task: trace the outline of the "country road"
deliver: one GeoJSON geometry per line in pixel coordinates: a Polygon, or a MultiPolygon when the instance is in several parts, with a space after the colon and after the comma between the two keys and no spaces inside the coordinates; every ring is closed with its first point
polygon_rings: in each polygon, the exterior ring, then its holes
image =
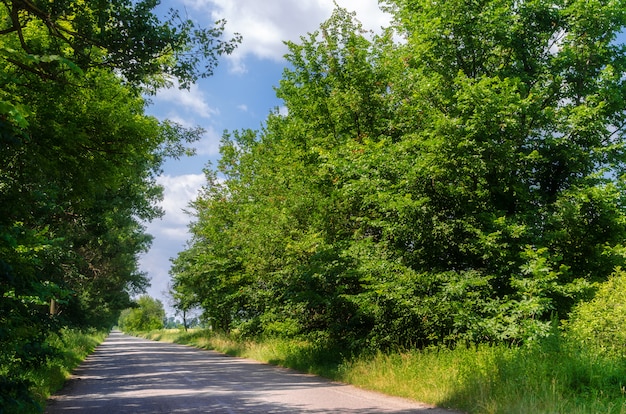
{"type": "Polygon", "coordinates": [[[401,399],[361,390],[355,387],[244,359],[225,356],[219,353],[180,345],[151,341],[124,335],[114,331],[76,371],[63,389],[49,400],[45,413],[49,414],[66,413],[109,414],[132,413],[346,413],[449,414],[453,412],[401,399]]]}

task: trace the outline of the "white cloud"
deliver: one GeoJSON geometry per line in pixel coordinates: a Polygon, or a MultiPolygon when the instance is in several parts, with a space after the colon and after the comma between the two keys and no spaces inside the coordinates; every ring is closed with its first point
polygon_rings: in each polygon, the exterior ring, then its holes
{"type": "Polygon", "coordinates": [[[195,124],[193,120],[184,118],[174,109],[167,113],[164,118],[170,121],[178,124],[185,128],[192,129],[190,128],[194,128],[198,125],[196,124],[195,124]]]}
{"type": "Polygon", "coordinates": [[[248,110],[248,109],[247,105],[243,104],[238,105],[237,107],[240,111],[247,112],[248,110]]]}
{"type": "Polygon", "coordinates": [[[170,108],[172,113],[177,114],[179,109],[188,111],[203,118],[209,118],[219,114],[219,110],[215,108],[210,107],[205,98],[204,94],[199,88],[197,84],[192,85],[189,90],[179,89],[175,81],[174,86],[166,89],[160,89],[153,99],[155,103],[159,103],[161,107],[166,108],[168,104],[173,105],[170,108]]]}
{"type": "Polygon", "coordinates": [[[151,286],[147,289],[147,293],[152,297],[161,300],[165,306],[166,312],[171,315],[174,313],[168,303],[167,292],[170,281],[169,270],[171,266],[169,259],[172,254],[181,250],[183,246],[175,246],[164,247],[154,245],[149,252],[140,257],[139,264],[141,270],[147,273],[150,279],[151,286]],[[174,250],[169,250],[174,247],[174,250]]]}
{"type": "Polygon", "coordinates": [[[188,203],[196,198],[199,190],[205,183],[205,176],[202,174],[187,174],[178,176],[162,175],[158,177],[157,183],[164,187],[164,197],[161,203],[161,207],[165,210],[165,215],[161,221],[154,223],[165,223],[161,228],[181,227],[186,228],[189,221],[189,216],[183,212],[188,209],[188,203]],[[170,226],[175,223],[178,226],[170,226]]]}
{"type": "Polygon", "coordinates": [[[177,227],[173,228],[163,228],[161,231],[162,234],[167,237],[171,240],[184,240],[186,241],[188,239],[189,235],[188,231],[186,227],[177,227]]]}
{"type": "MultiPolygon", "coordinates": [[[[329,18],[334,7],[333,0],[264,0],[182,0],[186,6],[200,13],[209,13],[214,21],[223,18],[227,20],[226,30],[229,37],[236,32],[243,35],[243,41],[232,55],[228,57],[232,71],[242,73],[247,71],[244,60],[247,55],[253,55],[259,58],[280,61],[287,51],[284,41],[298,41],[300,37],[319,28],[320,23],[329,18]]],[[[380,10],[377,0],[337,0],[338,5],[356,13],[358,19],[362,22],[365,29],[379,31],[380,27],[389,25],[390,16],[380,10]]]]}
{"type": "Polygon", "coordinates": [[[221,139],[221,134],[217,132],[214,128],[210,127],[206,128],[206,132],[200,140],[193,145],[196,149],[197,155],[204,156],[214,156],[219,154],[219,150],[221,139]]]}

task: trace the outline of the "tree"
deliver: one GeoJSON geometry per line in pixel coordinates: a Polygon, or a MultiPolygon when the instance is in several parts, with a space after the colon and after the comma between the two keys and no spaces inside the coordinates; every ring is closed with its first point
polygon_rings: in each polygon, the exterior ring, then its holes
{"type": "Polygon", "coordinates": [[[350,14],[339,8],[318,31],[289,44],[289,63],[277,92],[288,110],[286,115],[271,113],[262,132],[244,131],[224,136],[219,172],[226,178],[218,183],[209,170],[207,189],[193,205],[196,211],[191,247],[176,258],[175,288],[190,289],[208,312],[224,311],[224,325],[273,334],[309,334],[361,347],[420,346],[480,342],[518,344],[550,335],[552,318],[566,319],[573,305],[592,293],[594,282],[606,280],[616,267],[624,265],[623,243],[626,233],[624,189],[626,105],[626,49],[613,41],[626,24],[625,2],[594,3],[593,9],[584,1],[561,2],[492,0],[439,2],[398,0],[385,3],[396,19],[385,35],[370,40],[350,14]]]}
{"type": "Polygon", "coordinates": [[[518,340],[546,333],[552,313],[564,318],[574,302],[583,297],[590,282],[605,279],[625,258],[619,253],[624,233],[624,206],[620,188],[625,161],[619,149],[624,143],[624,80],[620,76],[626,63],[623,47],[611,43],[625,24],[624,4],[597,4],[592,14],[586,3],[577,1],[555,7],[554,2],[450,2],[445,3],[393,1],[400,31],[408,41],[395,49],[389,57],[399,66],[389,96],[391,105],[403,108],[392,124],[393,138],[402,142],[407,158],[415,161],[399,179],[407,179],[403,191],[421,202],[408,211],[408,220],[389,234],[388,240],[398,246],[398,258],[420,272],[456,272],[466,289],[474,283],[488,295],[478,324],[452,320],[446,328],[488,340],[518,340]]]}
{"type": "Polygon", "coordinates": [[[161,302],[146,295],[143,295],[137,301],[137,307],[126,309],[120,316],[118,323],[119,327],[126,332],[138,332],[162,329],[164,325],[165,317],[165,311],[161,302]]]}
{"type": "Polygon", "coordinates": [[[227,179],[223,182],[217,181],[211,171],[207,171],[208,186],[193,205],[198,219],[191,228],[194,235],[189,249],[178,256],[172,269],[174,288],[180,292],[192,290],[206,311],[221,321],[219,327],[255,332],[260,324],[267,333],[304,333],[327,329],[331,324],[336,338],[342,337],[349,326],[361,324],[357,315],[347,326],[345,321],[358,311],[345,297],[354,290],[359,290],[360,282],[350,271],[342,271],[342,263],[350,260],[341,255],[354,224],[347,222],[340,211],[343,201],[333,195],[333,172],[323,164],[327,156],[357,135],[362,140],[378,133],[386,119],[376,103],[387,86],[373,69],[368,57],[372,47],[346,11],[340,9],[322,30],[303,40],[304,45],[290,44],[293,69],[286,72],[278,92],[288,105],[290,113],[285,117],[277,113],[270,115],[266,129],[260,135],[248,130],[224,135],[218,169],[227,179]]]}
{"type": "Polygon", "coordinates": [[[51,2],[39,0],[3,0],[2,7],[3,24],[0,29],[4,47],[0,51],[0,57],[15,67],[46,79],[57,79],[68,69],[78,68],[84,71],[94,68],[107,68],[118,71],[129,83],[144,83],[154,77],[175,76],[185,88],[199,77],[209,77],[217,65],[219,55],[231,52],[242,39],[238,34],[231,40],[222,40],[225,21],[219,21],[211,28],[198,27],[190,18],[183,18],[177,10],[170,9],[166,21],[161,21],[154,10],[159,4],[159,0],[114,0],[91,2],[79,2],[67,0],[51,2]],[[44,37],[43,42],[36,37],[44,37]]]}
{"type": "MultiPolygon", "coordinates": [[[[185,331],[190,327],[190,321],[197,320],[197,313],[200,309],[199,308],[198,296],[194,292],[190,290],[188,285],[183,285],[179,283],[177,290],[170,284],[166,293],[169,298],[169,305],[175,309],[175,316],[179,314],[182,318],[182,324],[185,331]]],[[[174,271],[172,267],[169,274],[177,274],[181,272],[179,270],[174,271]]]]}
{"type": "Polygon", "coordinates": [[[161,211],[154,206],[162,193],[155,180],[164,156],[177,154],[166,147],[171,143],[198,135],[199,131],[182,134],[174,132],[174,126],[162,123],[143,114],[144,101],[122,85],[113,73],[94,70],[87,75],[90,86],[65,86],[47,82],[16,90],[14,97],[28,101],[32,112],[23,135],[8,139],[0,149],[2,187],[0,191],[0,266],[1,270],[0,293],[3,298],[0,308],[0,318],[3,328],[0,333],[2,367],[0,374],[8,385],[0,393],[12,388],[27,389],[28,384],[22,380],[27,370],[45,362],[50,350],[44,345],[48,335],[64,326],[109,328],[115,323],[121,310],[129,306],[130,296],[142,291],[148,284],[147,276],[138,271],[138,255],[149,247],[151,239],[140,222],[158,217],[161,211]],[[56,312],[49,314],[50,303],[56,303],[56,312]]]}
{"type": "Polygon", "coordinates": [[[185,155],[185,145],[201,137],[202,129],[187,129],[170,122],[160,122],[143,114],[146,102],[141,94],[169,84],[177,77],[182,86],[210,73],[221,53],[229,53],[239,40],[222,40],[223,21],[210,28],[201,28],[171,12],[168,22],[159,21],[153,11],[158,1],[8,1],[0,2],[0,212],[0,405],[8,407],[23,404],[28,394],[28,370],[44,363],[51,350],[45,339],[64,326],[109,328],[115,323],[121,311],[130,305],[130,297],[144,291],[149,281],[138,269],[138,255],[147,249],[151,240],[141,221],[155,219],[162,213],[156,205],[162,191],[155,181],[165,157],[185,155]]]}

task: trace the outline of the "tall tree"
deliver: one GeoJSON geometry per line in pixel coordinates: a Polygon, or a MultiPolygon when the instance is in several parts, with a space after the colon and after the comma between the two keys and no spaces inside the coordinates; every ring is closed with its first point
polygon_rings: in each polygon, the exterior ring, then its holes
{"type": "Polygon", "coordinates": [[[64,326],[112,327],[121,311],[130,305],[130,296],[144,290],[149,280],[138,270],[137,257],[151,244],[142,222],[158,217],[161,191],[155,180],[165,156],[183,156],[186,143],[199,139],[201,129],[186,129],[171,122],[160,122],[144,114],[145,101],[141,93],[169,84],[176,76],[183,87],[201,76],[209,76],[220,54],[230,52],[240,39],[222,40],[223,21],[210,28],[197,27],[172,10],[169,20],[162,23],[153,12],[158,1],[54,1],[4,1],[0,5],[0,298],[0,407],[16,407],[28,394],[27,370],[43,363],[51,350],[46,347],[46,336],[64,326]]]}
{"type": "Polygon", "coordinates": [[[496,0],[435,2],[428,0],[392,0],[385,2],[395,21],[385,34],[370,41],[350,14],[339,8],[320,30],[289,45],[289,65],[276,92],[288,108],[287,115],[271,113],[263,131],[226,135],[218,168],[226,179],[211,183],[194,205],[197,215],[191,247],[177,258],[174,277],[183,286],[189,281],[177,270],[192,269],[194,290],[208,311],[228,303],[226,321],[269,333],[312,334],[378,348],[399,345],[456,344],[460,342],[495,342],[520,343],[549,335],[552,318],[566,318],[573,304],[590,294],[594,282],[606,279],[625,260],[623,244],[626,233],[624,189],[626,105],[626,47],[615,43],[615,37],[626,25],[626,3],[574,1],[561,2],[496,0]]]}
{"type": "Polygon", "coordinates": [[[229,41],[222,38],[225,23],[222,19],[209,28],[201,27],[175,9],[171,9],[163,22],[155,12],[160,0],[108,0],[88,2],[65,0],[51,2],[43,0],[2,0],[0,35],[3,40],[0,57],[16,67],[46,79],[57,79],[65,70],[78,67],[84,71],[96,67],[105,67],[119,72],[129,83],[144,83],[152,77],[175,76],[184,87],[201,77],[210,76],[217,65],[219,55],[231,52],[242,38],[238,35],[229,41]]]}
{"type": "Polygon", "coordinates": [[[625,259],[620,252],[624,234],[624,207],[621,186],[625,160],[620,149],[624,144],[624,80],[622,76],[626,62],[624,46],[614,44],[615,35],[624,28],[626,15],[623,2],[596,4],[592,14],[585,2],[521,2],[497,1],[436,3],[393,1],[399,30],[408,40],[392,54],[393,61],[402,63],[389,96],[392,104],[403,109],[394,125],[394,135],[404,142],[408,156],[416,160],[408,175],[412,187],[406,188],[413,199],[425,201],[389,239],[399,245],[402,259],[419,271],[454,271],[469,283],[476,282],[490,290],[489,302],[500,304],[481,316],[485,319],[461,329],[483,338],[518,339],[545,331],[552,311],[564,318],[573,303],[592,281],[604,279],[625,259]],[[469,270],[471,277],[461,276],[469,270]]]}
{"type": "Polygon", "coordinates": [[[341,269],[342,255],[346,240],[354,230],[354,223],[346,220],[350,213],[343,211],[345,202],[337,197],[334,185],[335,174],[326,162],[327,158],[353,141],[362,141],[378,134],[385,124],[384,108],[378,104],[387,87],[382,76],[375,72],[370,59],[373,47],[350,14],[340,8],[320,30],[303,39],[301,46],[291,42],[289,59],[293,67],[287,71],[277,93],[289,107],[289,115],[271,114],[262,134],[244,131],[224,136],[218,169],[226,178],[224,182],[217,181],[209,170],[207,189],[194,204],[198,221],[191,227],[194,237],[190,249],[178,256],[172,271],[177,289],[193,288],[209,315],[222,308],[229,311],[224,320],[231,326],[218,325],[227,329],[233,326],[254,331],[261,325],[266,332],[283,333],[313,332],[330,328],[337,339],[360,322],[340,313],[359,313],[345,298],[353,289],[359,290],[360,281],[341,269]]]}

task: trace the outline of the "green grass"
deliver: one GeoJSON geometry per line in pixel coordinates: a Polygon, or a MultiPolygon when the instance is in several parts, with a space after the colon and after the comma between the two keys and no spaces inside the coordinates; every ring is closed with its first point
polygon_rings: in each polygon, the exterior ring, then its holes
{"type": "Polygon", "coordinates": [[[30,365],[24,364],[22,372],[9,372],[6,367],[0,366],[0,376],[3,380],[0,398],[0,413],[19,413],[23,414],[40,413],[50,395],[60,389],[74,368],[84,360],[106,336],[106,332],[91,331],[87,332],[78,330],[64,329],[57,333],[51,333],[44,343],[40,345],[41,358],[30,365]]]}
{"type": "Polygon", "coordinates": [[[195,346],[199,348],[216,350],[229,355],[253,359],[259,361],[291,368],[310,373],[336,379],[338,374],[338,368],[342,359],[339,351],[315,345],[309,341],[298,339],[268,338],[262,341],[242,340],[235,337],[198,329],[185,332],[175,329],[169,330],[158,330],[139,335],[149,339],[195,346]]]}
{"type": "Polygon", "coordinates": [[[145,337],[213,349],[229,354],[292,368],[346,382],[365,388],[449,408],[455,408],[468,413],[489,414],[567,413],[572,414],[626,414],[626,359],[603,356],[581,351],[579,347],[556,341],[531,348],[527,347],[485,346],[452,349],[436,348],[404,352],[384,353],[342,360],[339,350],[325,349],[306,340],[274,338],[254,341],[198,330],[186,332],[171,330],[148,333],[145,337]]]}
{"type": "MultiPolygon", "coordinates": [[[[95,348],[99,344],[105,339],[107,333],[100,331],[93,331],[85,332],[77,330],[64,330],[58,335],[54,334],[49,337],[47,342],[49,346],[59,351],[55,355],[48,358],[45,364],[37,369],[27,373],[26,378],[32,382],[30,391],[36,402],[42,406],[44,405],[46,400],[55,392],[61,388],[70,375],[73,369],[79,365],[95,348]]],[[[36,407],[32,407],[32,411],[25,410],[25,412],[39,412],[36,407]]]]}
{"type": "Polygon", "coordinates": [[[454,407],[470,413],[502,414],[551,413],[626,413],[626,399],[624,395],[626,382],[626,361],[604,360],[566,350],[547,352],[541,349],[534,349],[481,346],[473,349],[432,349],[387,355],[379,354],[371,358],[355,360],[345,365],[343,379],[358,386],[422,401],[445,407],[454,407]]]}

